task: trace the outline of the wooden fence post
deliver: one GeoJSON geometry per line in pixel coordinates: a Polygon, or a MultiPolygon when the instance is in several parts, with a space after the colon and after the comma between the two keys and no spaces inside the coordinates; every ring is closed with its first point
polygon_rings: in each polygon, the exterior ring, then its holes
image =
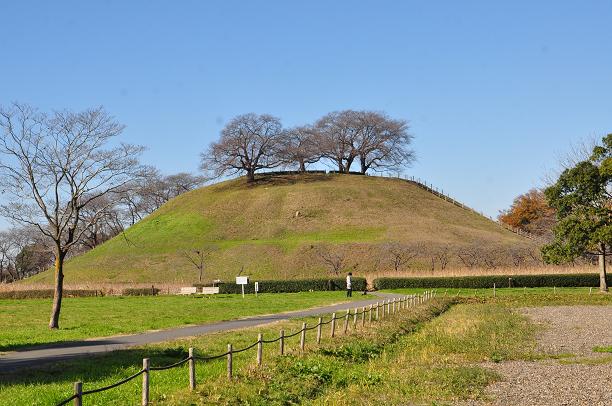
{"type": "Polygon", "coordinates": [[[228,344],[227,349],[227,377],[230,381],[232,379],[233,371],[233,349],[232,344],[228,344]]]}
{"type": "Polygon", "coordinates": [[[336,313],[332,313],[331,328],[331,332],[330,336],[333,338],[335,335],[335,329],[336,313]]]}
{"type": "Polygon", "coordinates": [[[188,351],[189,351],[189,384],[190,390],[194,390],[196,385],[195,364],[194,354],[194,350],[191,346],[188,351]]]}
{"type": "Polygon", "coordinates": [[[372,320],[372,311],[373,305],[370,304],[368,307],[368,322],[371,326],[372,320]]]}
{"type": "Polygon", "coordinates": [[[300,341],[300,347],[301,351],[304,351],[305,347],[306,332],[306,328],[307,324],[303,322],[302,327],[300,341]]]}
{"type": "Polygon", "coordinates": [[[350,309],[347,309],[346,314],[344,320],[343,333],[346,334],[347,334],[348,325],[349,321],[350,309]]]}
{"type": "Polygon", "coordinates": [[[363,328],[365,325],[365,318],[366,308],[364,305],[362,308],[361,319],[361,323],[363,328]]]}
{"type": "Polygon", "coordinates": [[[320,344],[322,332],[322,319],[320,316],[318,320],[317,331],[317,344],[320,344]]]}
{"type": "Polygon", "coordinates": [[[358,312],[358,308],[356,308],[354,309],[353,320],[353,329],[356,329],[357,321],[358,312]]]}
{"type": "Polygon", "coordinates": [[[76,397],[73,402],[74,406],[82,406],[82,382],[75,382],[74,385],[74,395],[76,395],[76,397]]]}
{"type": "Polygon", "coordinates": [[[395,314],[396,310],[396,300],[394,297],[392,300],[392,310],[391,314],[395,314]]]}
{"type": "Polygon", "coordinates": [[[376,305],[376,311],[375,318],[377,322],[379,319],[379,302],[377,302],[376,305]]]}
{"type": "Polygon", "coordinates": [[[143,371],[144,369],[142,384],[142,406],[148,406],[149,402],[149,359],[144,357],[143,362],[143,371]]]}
{"type": "Polygon", "coordinates": [[[257,365],[259,368],[262,364],[263,352],[263,334],[259,332],[258,336],[257,355],[257,360],[256,358],[257,365]]]}
{"type": "Polygon", "coordinates": [[[497,284],[493,283],[493,296],[495,299],[496,295],[496,285],[497,284]]]}
{"type": "Polygon", "coordinates": [[[279,345],[279,349],[280,355],[284,355],[284,329],[282,329],[281,328],[279,338],[280,336],[279,345]]]}

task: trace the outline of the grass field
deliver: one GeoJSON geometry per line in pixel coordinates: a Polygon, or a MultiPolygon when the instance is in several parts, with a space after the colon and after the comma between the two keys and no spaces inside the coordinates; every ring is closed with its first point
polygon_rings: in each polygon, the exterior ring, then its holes
{"type": "MultiPolygon", "coordinates": [[[[47,328],[51,303],[51,299],[0,300],[0,352],[13,350],[28,346],[130,333],[240,318],[245,316],[274,313],[305,308],[346,301],[344,292],[312,292],[277,294],[264,294],[257,297],[248,294],[244,299],[239,295],[214,295],[202,297],[184,296],[116,297],[64,298],[63,303],[59,330],[53,331],[47,328]]],[[[353,300],[360,299],[356,295],[353,300]]]]}
{"type": "MultiPolygon", "coordinates": [[[[184,250],[198,248],[212,251],[207,264],[205,279],[232,280],[240,270],[256,279],[310,278],[325,275],[329,272],[317,253],[321,249],[347,254],[346,269],[353,267],[362,275],[392,269],[392,259],[384,246],[387,242],[422,244],[421,255],[409,264],[411,270],[430,269],[430,251],[442,246],[456,248],[466,245],[478,246],[496,256],[504,252],[504,247],[533,247],[533,242],[509,232],[488,219],[458,207],[410,183],[400,180],[375,177],[336,175],[303,175],[264,178],[254,185],[248,185],[241,179],[224,182],[189,192],[174,199],[121,235],[85,254],[71,259],[65,268],[67,284],[94,282],[175,282],[192,283],[197,280],[197,271],[183,255],[184,250]]],[[[28,279],[28,282],[50,282],[52,278],[50,271],[28,279]]]]}
{"type": "MultiPolygon", "coordinates": [[[[439,297],[432,302],[393,316],[366,329],[358,328],[345,337],[340,334],[332,341],[327,325],[321,347],[314,344],[314,331],[308,334],[306,353],[299,352],[299,336],[286,341],[287,355],[279,357],[277,344],[265,344],[263,369],[254,368],[255,349],[239,354],[234,358],[235,378],[230,384],[225,377],[225,359],[197,364],[198,387],[194,394],[188,391],[187,367],[151,372],[151,396],[154,403],[166,405],[201,404],[249,404],[253,405],[316,404],[352,405],[358,403],[383,404],[445,404],[454,400],[483,399],[485,386],[499,378],[496,374],[476,364],[482,361],[498,362],[516,359],[539,359],[543,356],[535,352],[534,333],[538,330],[525,317],[513,311],[514,307],[547,305],[553,300],[569,301],[575,304],[595,304],[612,305],[612,295],[589,295],[582,291],[564,290],[556,295],[538,290],[527,296],[510,290],[498,297],[439,297]]],[[[150,357],[154,366],[170,364],[186,356],[187,348],[193,346],[200,355],[223,353],[229,341],[238,349],[255,342],[258,331],[263,333],[265,338],[277,337],[280,327],[288,332],[297,331],[303,321],[314,323],[315,319],[288,321],[258,328],[210,335],[123,351],[98,357],[95,362],[80,360],[58,364],[43,371],[31,371],[9,376],[0,376],[0,404],[10,403],[40,405],[52,403],[71,395],[72,382],[82,380],[88,390],[115,382],[138,371],[143,357],[150,357]]],[[[139,400],[141,382],[139,377],[126,385],[86,398],[86,404],[133,404],[139,400]]]]}

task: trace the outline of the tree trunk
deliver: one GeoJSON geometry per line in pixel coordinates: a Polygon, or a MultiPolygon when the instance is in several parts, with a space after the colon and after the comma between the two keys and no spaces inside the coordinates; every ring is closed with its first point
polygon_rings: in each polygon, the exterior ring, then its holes
{"type": "Polygon", "coordinates": [[[361,173],[365,175],[368,169],[368,167],[366,163],[366,160],[364,156],[360,156],[361,173]]]}
{"type": "Polygon", "coordinates": [[[602,244],[601,248],[601,252],[598,256],[599,261],[600,283],[600,291],[604,292],[608,292],[607,280],[606,269],[606,248],[604,244],[602,244]]]}
{"type": "Polygon", "coordinates": [[[65,255],[59,248],[56,254],[55,267],[55,284],[53,302],[52,310],[49,324],[49,328],[54,329],[59,329],[59,321],[63,291],[63,281],[64,277],[63,272],[63,264],[65,255]]]}
{"type": "Polygon", "coordinates": [[[255,181],[255,174],[254,170],[247,170],[247,182],[250,183],[255,181]]]}
{"type": "Polygon", "coordinates": [[[341,158],[337,160],[338,168],[338,172],[343,173],[344,171],[344,166],[341,158]]]}
{"type": "Polygon", "coordinates": [[[350,168],[354,160],[354,157],[350,157],[346,159],[345,169],[345,173],[347,173],[347,175],[350,171],[350,168]]]}

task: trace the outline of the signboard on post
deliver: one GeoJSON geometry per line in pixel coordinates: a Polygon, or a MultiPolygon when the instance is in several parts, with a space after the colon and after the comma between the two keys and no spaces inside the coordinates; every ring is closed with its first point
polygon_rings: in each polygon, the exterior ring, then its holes
{"type": "Polygon", "coordinates": [[[247,276],[237,276],[236,279],[236,284],[241,285],[242,292],[242,296],[244,299],[244,286],[248,284],[249,282],[249,277],[247,276]]]}

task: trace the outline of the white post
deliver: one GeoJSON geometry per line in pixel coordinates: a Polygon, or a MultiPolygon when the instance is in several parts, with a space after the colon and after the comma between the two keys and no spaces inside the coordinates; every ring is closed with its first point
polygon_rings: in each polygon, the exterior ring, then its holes
{"type": "Polygon", "coordinates": [[[493,297],[496,297],[496,285],[494,282],[493,287],[493,297]]]}

